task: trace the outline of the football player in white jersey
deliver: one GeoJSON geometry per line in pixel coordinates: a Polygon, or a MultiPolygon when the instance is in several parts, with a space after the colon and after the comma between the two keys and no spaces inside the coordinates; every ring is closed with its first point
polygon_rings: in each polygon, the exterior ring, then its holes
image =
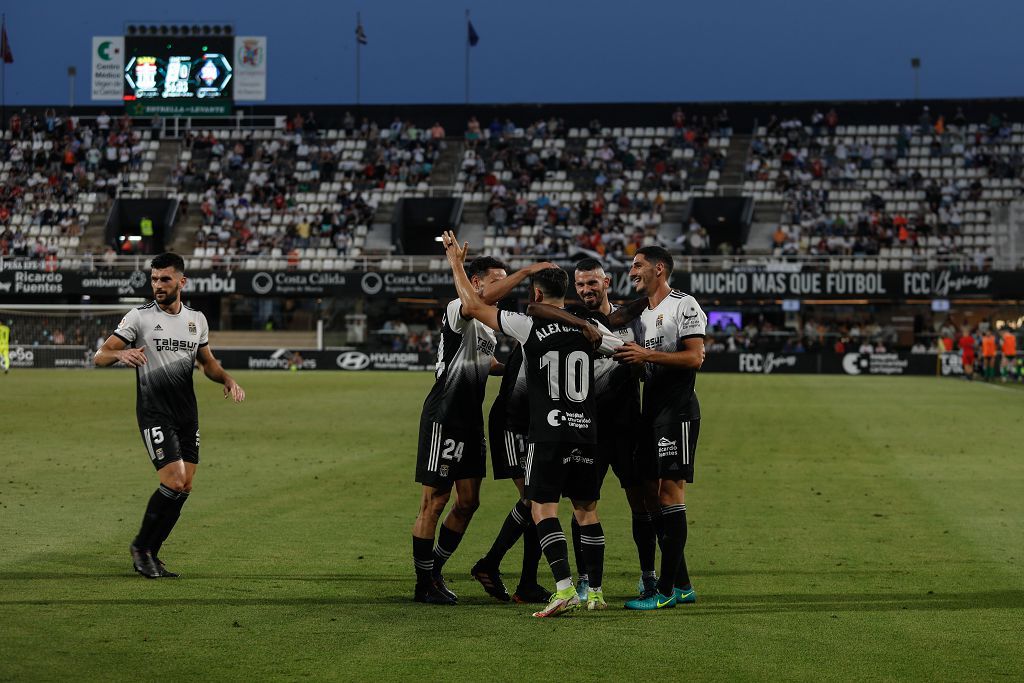
{"type": "MultiPolygon", "coordinates": [[[[464,315],[460,298],[448,303],[442,321],[441,339],[438,346],[435,382],[423,405],[416,465],[416,481],[422,485],[420,508],[412,530],[413,562],[417,580],[413,600],[428,604],[455,605],[458,597],[446,586],[442,572],[445,563],[457,549],[478,506],[481,482],[486,470],[486,451],[482,406],[488,374],[501,375],[504,367],[494,359],[496,340],[494,333],[479,322],[464,315]],[[441,515],[455,487],[455,502],[438,530],[441,515]]],[[[551,263],[537,263],[507,276],[507,266],[496,258],[483,256],[475,259],[467,265],[468,276],[475,291],[490,304],[497,303],[534,272],[550,267],[551,263]]]]}
{"type": "Polygon", "coordinates": [[[119,362],[136,369],[137,396],[136,411],[141,435],[149,456],[158,473],[160,485],[150,498],[140,529],[130,548],[134,570],[147,578],[174,578],[177,574],[166,569],[158,554],[163,543],[171,532],[190,493],[199,458],[198,412],[192,380],[193,367],[197,361],[208,378],[224,385],[224,397],[240,403],[245,397],[245,392],[214,357],[208,343],[209,330],[205,315],[181,303],[181,293],[187,284],[183,260],[178,254],[164,253],[152,259],[150,278],[155,301],[129,311],[114,332],[95,354],[94,363],[102,368],[119,362]]]}
{"type": "Polygon", "coordinates": [[[689,579],[684,552],[687,533],[685,485],[693,482],[694,465],[700,421],[700,411],[695,389],[696,374],[705,358],[704,340],[708,318],[692,296],[671,288],[669,281],[673,267],[672,256],[662,247],[648,246],[637,251],[629,274],[638,293],[648,297],[648,308],[640,315],[644,333],[643,345],[628,343],[619,348],[614,357],[621,362],[644,365],[645,373],[641,422],[637,450],[637,464],[650,492],[656,489],[661,509],[655,520],[662,542],[662,565],[656,593],[626,602],[628,609],[655,610],[695,602],[696,596],[689,579]]]}

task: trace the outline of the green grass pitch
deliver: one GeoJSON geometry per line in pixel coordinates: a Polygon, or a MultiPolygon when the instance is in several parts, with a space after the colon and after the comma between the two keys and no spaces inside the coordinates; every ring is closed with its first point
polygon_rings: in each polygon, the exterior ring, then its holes
{"type": "MultiPolygon", "coordinates": [[[[220,399],[220,389],[197,373],[204,460],[181,521],[162,553],[180,580],[146,581],[130,572],[127,549],[156,480],[135,427],[133,375],[125,371],[38,371],[0,375],[0,680],[367,680],[371,679],[462,680],[892,680],[990,680],[1020,677],[1024,667],[1024,391],[929,378],[702,375],[698,382],[703,414],[696,483],[688,490],[690,533],[687,553],[699,603],[654,614],[618,610],[634,590],[637,574],[627,509],[614,477],[607,481],[601,508],[608,544],[605,592],[615,609],[558,620],[533,620],[528,607],[497,604],[468,575],[515,499],[511,483],[484,481],[481,508],[447,570],[462,604],[452,609],[411,603],[410,531],[420,492],[412,480],[419,408],[432,380],[428,373],[238,373],[250,397],[241,407],[220,399]]],[[[506,580],[514,588],[520,552],[516,547],[506,561],[506,580]]]]}

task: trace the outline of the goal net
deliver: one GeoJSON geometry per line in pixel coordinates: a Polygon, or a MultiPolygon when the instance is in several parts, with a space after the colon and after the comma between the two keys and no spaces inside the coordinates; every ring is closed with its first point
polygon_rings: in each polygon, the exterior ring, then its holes
{"type": "Polygon", "coordinates": [[[125,304],[116,306],[0,304],[0,322],[10,327],[9,349],[11,368],[92,367],[92,355],[118,325],[130,306],[125,304]]]}

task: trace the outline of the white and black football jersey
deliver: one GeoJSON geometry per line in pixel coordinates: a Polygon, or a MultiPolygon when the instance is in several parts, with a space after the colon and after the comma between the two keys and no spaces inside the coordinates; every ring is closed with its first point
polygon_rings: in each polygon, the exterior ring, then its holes
{"type": "Polygon", "coordinates": [[[492,408],[492,420],[498,419],[505,429],[519,433],[525,433],[529,425],[529,409],[526,370],[522,345],[517,343],[511,351],[505,364],[505,368],[499,391],[492,408]],[[495,410],[500,411],[498,415],[493,414],[495,410]]]}
{"type": "Polygon", "coordinates": [[[147,360],[146,364],[136,368],[137,390],[137,416],[140,426],[160,424],[189,426],[198,422],[198,413],[192,378],[198,349],[208,344],[209,328],[204,314],[182,304],[178,314],[169,314],[154,301],[130,310],[113,333],[130,347],[144,349],[147,360]]]}
{"type": "MultiPolygon", "coordinates": [[[[599,353],[594,359],[595,388],[597,393],[599,423],[621,425],[634,419],[640,413],[640,385],[639,378],[633,366],[617,362],[610,357],[599,353]]],[[[622,343],[633,342],[641,344],[643,340],[643,328],[639,316],[622,329],[610,330],[610,334],[620,339],[622,343]]],[[[607,325],[607,317],[597,311],[580,312],[580,316],[607,325]]],[[[612,313],[620,307],[612,304],[612,313]]]]}
{"type": "MultiPolygon", "coordinates": [[[[696,370],[647,363],[645,367],[645,380],[643,394],[643,413],[647,421],[657,425],[699,419],[700,415],[699,404],[695,390],[696,370]]],[[[706,332],[707,316],[693,297],[677,290],[673,290],[655,309],[646,308],[640,318],[643,328],[643,344],[644,348],[667,352],[675,352],[683,349],[685,340],[697,337],[703,338],[706,332]]]]}
{"type": "Polygon", "coordinates": [[[464,319],[461,314],[461,303],[458,298],[448,304],[442,320],[441,340],[438,346],[435,370],[435,382],[424,403],[423,415],[434,422],[457,428],[483,430],[482,406],[488,377],[496,345],[496,338],[493,331],[478,321],[464,319]]]}
{"type": "MultiPolygon", "coordinates": [[[[594,388],[593,351],[589,343],[580,331],[556,322],[536,321],[533,317],[501,310],[498,320],[502,332],[516,339],[522,344],[526,373],[530,415],[529,438],[531,442],[596,443],[596,392],[594,388]]],[[[604,328],[605,339],[600,352],[610,355],[622,342],[604,328]]]]}

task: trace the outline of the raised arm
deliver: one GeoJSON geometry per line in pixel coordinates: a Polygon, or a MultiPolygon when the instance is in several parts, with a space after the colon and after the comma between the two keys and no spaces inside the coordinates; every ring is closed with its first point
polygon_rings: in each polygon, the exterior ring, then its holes
{"type": "Polygon", "coordinates": [[[570,327],[580,330],[590,343],[596,348],[600,347],[603,337],[595,325],[564,310],[547,304],[539,303],[532,303],[527,306],[526,314],[537,319],[552,322],[558,322],[570,327]]]}
{"type": "Polygon", "coordinates": [[[492,305],[487,304],[475,290],[466,274],[464,264],[469,247],[467,241],[460,247],[459,243],[452,231],[445,231],[442,236],[442,242],[445,248],[447,257],[451,267],[458,297],[461,304],[461,315],[478,320],[495,331],[501,331],[498,320],[499,310],[492,305]]]}
{"type": "Polygon", "coordinates": [[[641,315],[644,310],[648,305],[649,301],[647,297],[641,297],[617,309],[608,316],[608,320],[609,324],[612,329],[619,329],[624,327],[641,315]]]}
{"type": "Polygon", "coordinates": [[[206,376],[213,381],[224,385],[224,398],[232,398],[236,404],[245,400],[245,392],[225,370],[219,362],[213,355],[210,346],[201,346],[197,353],[197,360],[206,376]]]}
{"type": "Polygon", "coordinates": [[[493,305],[507,296],[528,277],[536,273],[557,266],[549,262],[538,262],[514,272],[503,279],[486,285],[481,298],[487,305],[493,305]]]}

